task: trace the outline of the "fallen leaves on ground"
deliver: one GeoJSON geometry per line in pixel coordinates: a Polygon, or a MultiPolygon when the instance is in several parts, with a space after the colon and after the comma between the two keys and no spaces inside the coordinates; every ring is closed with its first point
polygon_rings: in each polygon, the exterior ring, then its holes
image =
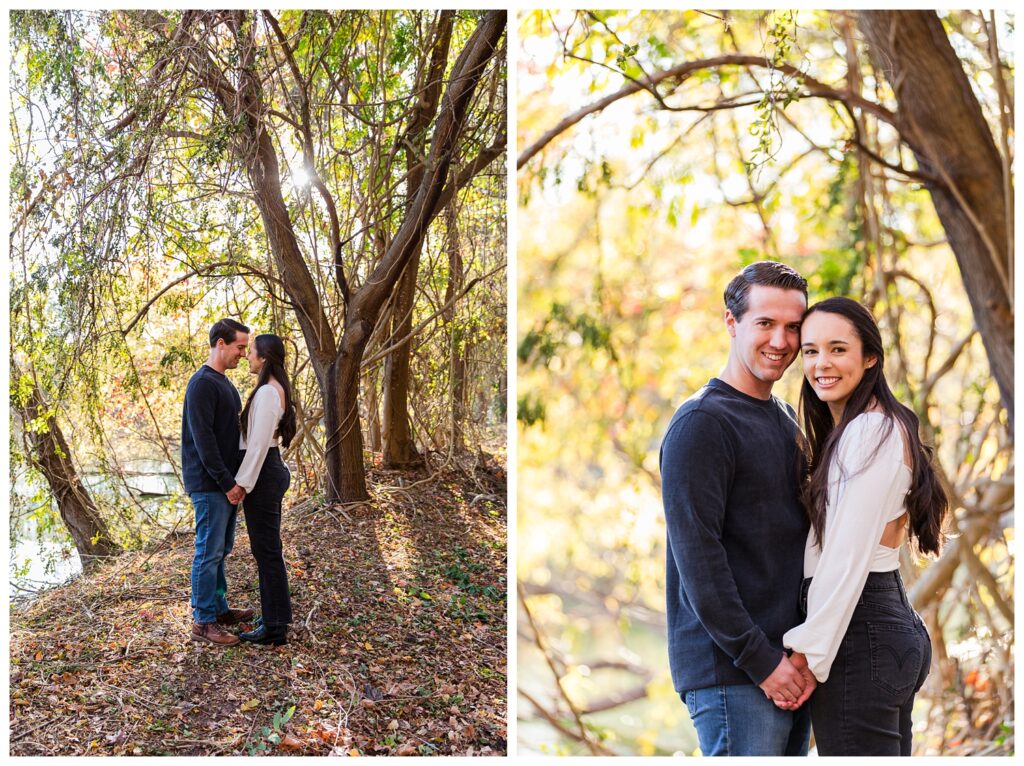
{"type": "MultiPolygon", "coordinates": [[[[432,474],[373,470],[372,501],[359,509],[315,507],[312,501],[297,502],[284,513],[283,541],[295,616],[288,645],[278,648],[244,645],[222,648],[190,641],[189,577],[193,537],[177,534],[148,550],[127,554],[66,586],[52,590],[11,613],[11,755],[433,755],[506,754],[506,526],[504,470],[477,463],[469,469],[450,466],[432,474]]],[[[257,580],[244,525],[239,525],[234,551],[227,560],[230,602],[234,607],[259,606],[257,580]]]]}

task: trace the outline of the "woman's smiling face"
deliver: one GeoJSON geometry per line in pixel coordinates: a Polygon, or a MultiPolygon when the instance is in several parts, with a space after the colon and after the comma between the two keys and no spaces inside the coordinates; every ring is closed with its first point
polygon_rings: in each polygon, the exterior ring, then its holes
{"type": "Polygon", "coordinates": [[[877,356],[864,358],[863,345],[852,323],[843,316],[823,311],[814,311],[803,320],[800,336],[804,375],[821,401],[827,402],[837,421],[847,402],[864,376],[865,371],[877,363],[877,356]]]}
{"type": "Polygon", "coordinates": [[[264,360],[258,355],[255,342],[248,349],[247,358],[249,365],[249,372],[252,374],[258,374],[263,365],[264,360]]]}

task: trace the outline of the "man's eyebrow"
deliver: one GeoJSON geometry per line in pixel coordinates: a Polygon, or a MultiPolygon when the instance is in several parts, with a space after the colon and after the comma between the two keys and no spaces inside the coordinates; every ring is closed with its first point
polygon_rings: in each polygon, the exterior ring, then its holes
{"type": "MultiPolygon", "coordinates": [[[[766,315],[761,315],[753,317],[753,321],[764,321],[777,322],[782,321],[775,317],[766,315]]],[[[786,324],[791,325],[798,325],[802,324],[802,319],[790,322],[786,322],[786,324]]]]}

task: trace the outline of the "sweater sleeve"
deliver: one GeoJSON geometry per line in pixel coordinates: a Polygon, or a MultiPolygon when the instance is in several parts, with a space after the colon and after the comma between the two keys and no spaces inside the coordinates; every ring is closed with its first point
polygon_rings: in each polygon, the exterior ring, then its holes
{"type": "Polygon", "coordinates": [[[820,556],[807,596],[807,620],[784,634],[783,642],[786,647],[806,655],[809,667],[820,683],[827,681],[831,667],[849,625],[859,597],[867,580],[873,556],[888,521],[885,510],[892,505],[885,500],[893,494],[903,460],[903,447],[899,426],[888,418],[861,415],[850,423],[840,441],[832,469],[839,475],[830,481],[828,510],[820,556]],[[889,434],[885,436],[886,421],[893,426],[889,434]]]}
{"type": "Polygon", "coordinates": [[[256,483],[282,413],[279,395],[272,385],[264,385],[255,393],[250,410],[245,456],[234,480],[249,493],[256,483]]]}
{"type": "Polygon", "coordinates": [[[721,425],[714,416],[695,410],[682,416],[669,430],[661,449],[662,492],[665,509],[668,541],[684,591],[698,619],[712,639],[755,684],[759,684],[773,672],[783,658],[783,652],[771,646],[763,630],[754,623],[741,599],[722,540],[727,501],[734,471],[735,453],[721,425]]]}
{"type": "Polygon", "coordinates": [[[200,377],[193,382],[191,390],[186,393],[186,405],[189,427],[200,461],[205,469],[224,492],[229,491],[236,483],[222,456],[214,431],[215,411],[219,397],[216,385],[200,377]]]}

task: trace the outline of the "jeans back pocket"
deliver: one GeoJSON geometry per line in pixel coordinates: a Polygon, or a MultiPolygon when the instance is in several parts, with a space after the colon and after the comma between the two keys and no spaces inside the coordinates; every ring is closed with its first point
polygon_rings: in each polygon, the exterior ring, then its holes
{"type": "Polygon", "coordinates": [[[914,690],[920,677],[923,658],[923,643],[925,639],[915,625],[905,625],[880,622],[867,622],[871,664],[871,674],[873,683],[878,687],[894,695],[903,695],[914,690]]]}

